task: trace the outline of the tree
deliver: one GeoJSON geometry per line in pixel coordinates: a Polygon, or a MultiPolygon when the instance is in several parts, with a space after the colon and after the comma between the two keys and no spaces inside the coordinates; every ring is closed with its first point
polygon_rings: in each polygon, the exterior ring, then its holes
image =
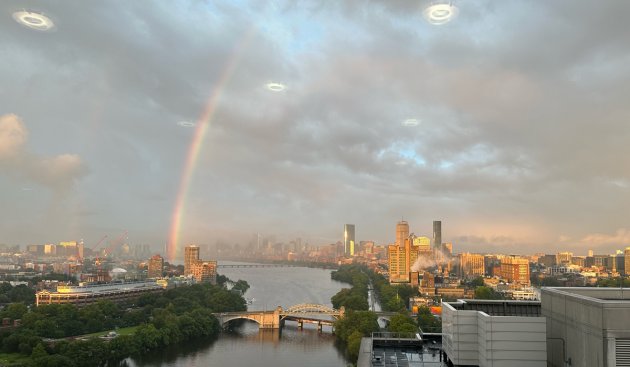
{"type": "Polygon", "coordinates": [[[392,316],[389,323],[388,327],[388,331],[393,332],[418,332],[418,327],[413,319],[407,315],[400,312],[399,314],[392,316]]]}
{"type": "Polygon", "coordinates": [[[494,299],[503,299],[503,298],[500,293],[499,293],[495,291],[491,288],[486,286],[480,286],[476,288],[475,289],[474,299],[485,299],[489,300],[494,299]]]}
{"type": "Polygon", "coordinates": [[[474,287],[483,286],[485,285],[483,277],[479,276],[470,281],[470,286],[474,287]]]}
{"type": "Polygon", "coordinates": [[[35,360],[48,356],[48,354],[45,348],[42,343],[38,343],[33,349],[31,354],[31,358],[35,360]]]}

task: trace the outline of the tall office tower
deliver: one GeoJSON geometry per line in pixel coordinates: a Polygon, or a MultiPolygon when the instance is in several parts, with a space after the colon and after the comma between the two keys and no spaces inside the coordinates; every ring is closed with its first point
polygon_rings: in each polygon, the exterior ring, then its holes
{"type": "Polygon", "coordinates": [[[480,254],[461,253],[463,254],[459,254],[459,264],[460,278],[469,278],[479,276],[483,276],[485,271],[484,266],[484,256],[480,254]]]}
{"type": "Polygon", "coordinates": [[[390,283],[406,283],[410,282],[410,271],[412,265],[417,260],[418,254],[416,246],[412,248],[411,241],[409,237],[409,226],[406,221],[402,221],[396,224],[396,243],[388,246],[388,261],[390,268],[390,283]]]}
{"type": "Polygon", "coordinates": [[[389,244],[388,247],[388,254],[389,276],[390,283],[405,283],[409,282],[409,273],[406,266],[407,261],[406,260],[407,255],[404,246],[399,246],[395,244],[389,244]]]}
{"type": "Polygon", "coordinates": [[[354,256],[355,252],[355,224],[344,224],[344,256],[354,256]]]}
{"type": "Polygon", "coordinates": [[[587,256],[592,257],[593,255],[593,250],[588,250],[587,256]]]}
{"type": "Polygon", "coordinates": [[[405,240],[405,239],[409,238],[409,226],[407,222],[403,220],[399,222],[398,222],[396,226],[396,242],[395,244],[399,246],[404,246],[405,240]]]}
{"type": "Polygon", "coordinates": [[[147,277],[150,278],[161,278],[163,269],[164,260],[160,255],[156,254],[149,259],[147,277]]]}
{"type": "Polygon", "coordinates": [[[530,286],[530,275],[529,262],[527,259],[516,256],[505,256],[501,261],[501,277],[506,280],[510,283],[518,283],[522,285],[530,286]]]}
{"type": "Polygon", "coordinates": [[[199,256],[200,252],[199,246],[194,245],[190,245],[185,247],[184,252],[184,275],[186,276],[192,274],[192,269],[193,265],[199,262],[200,260],[199,256]]]}
{"type": "Polygon", "coordinates": [[[442,250],[442,238],[441,225],[441,221],[433,221],[433,245],[434,249],[442,250]]]}

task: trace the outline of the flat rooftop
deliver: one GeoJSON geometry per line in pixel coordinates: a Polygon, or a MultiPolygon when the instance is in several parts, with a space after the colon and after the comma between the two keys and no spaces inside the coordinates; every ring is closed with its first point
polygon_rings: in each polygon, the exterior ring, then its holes
{"type": "MultiPolygon", "coordinates": [[[[414,345],[404,342],[399,344],[400,339],[407,339],[403,337],[396,337],[392,338],[392,345],[387,345],[382,343],[384,335],[376,335],[376,338],[364,337],[361,343],[357,367],[447,367],[446,362],[442,360],[442,346],[440,341],[430,340],[421,340],[420,343],[414,345]]],[[[373,333],[376,334],[391,334],[389,333],[373,333]]],[[[414,336],[408,339],[416,339],[414,336]]]]}
{"type": "Polygon", "coordinates": [[[558,295],[562,295],[591,302],[605,304],[626,304],[630,303],[630,288],[595,287],[542,287],[542,293],[550,293],[558,295]]]}
{"type": "Polygon", "coordinates": [[[491,316],[526,316],[537,317],[541,316],[541,301],[505,300],[467,300],[459,300],[456,302],[445,302],[457,310],[467,310],[483,312],[491,316]]]}

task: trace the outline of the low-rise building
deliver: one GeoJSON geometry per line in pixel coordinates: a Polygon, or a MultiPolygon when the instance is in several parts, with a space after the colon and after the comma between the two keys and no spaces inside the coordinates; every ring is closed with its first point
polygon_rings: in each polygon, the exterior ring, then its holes
{"type": "Polygon", "coordinates": [[[36,293],[36,306],[51,304],[74,304],[78,306],[83,306],[95,303],[99,301],[106,300],[114,302],[125,302],[145,294],[162,292],[165,288],[154,281],[143,281],[139,282],[127,282],[72,286],[74,285],[58,285],[55,292],[44,290],[36,293]]]}

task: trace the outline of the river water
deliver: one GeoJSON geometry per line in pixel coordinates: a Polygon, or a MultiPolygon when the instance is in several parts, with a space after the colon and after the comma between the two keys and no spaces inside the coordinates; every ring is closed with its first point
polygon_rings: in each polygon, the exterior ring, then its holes
{"type": "MultiPolygon", "coordinates": [[[[127,363],[132,367],[160,367],[253,366],[267,367],[286,366],[345,366],[352,364],[345,358],[343,350],[335,344],[335,338],[329,326],[325,326],[322,333],[318,332],[315,325],[305,324],[303,330],[298,329],[295,322],[286,322],[282,331],[260,330],[255,322],[243,321],[229,330],[222,332],[219,337],[213,340],[199,340],[167,348],[139,358],[130,358],[127,363]]],[[[251,285],[244,297],[255,300],[248,306],[248,310],[268,310],[280,306],[285,308],[302,303],[317,303],[331,307],[330,298],[342,288],[350,285],[331,280],[330,276],[331,270],[298,267],[294,268],[231,268],[219,269],[220,273],[233,280],[244,279],[251,285]]],[[[232,262],[220,262],[220,264],[228,264],[232,262]]]]}

